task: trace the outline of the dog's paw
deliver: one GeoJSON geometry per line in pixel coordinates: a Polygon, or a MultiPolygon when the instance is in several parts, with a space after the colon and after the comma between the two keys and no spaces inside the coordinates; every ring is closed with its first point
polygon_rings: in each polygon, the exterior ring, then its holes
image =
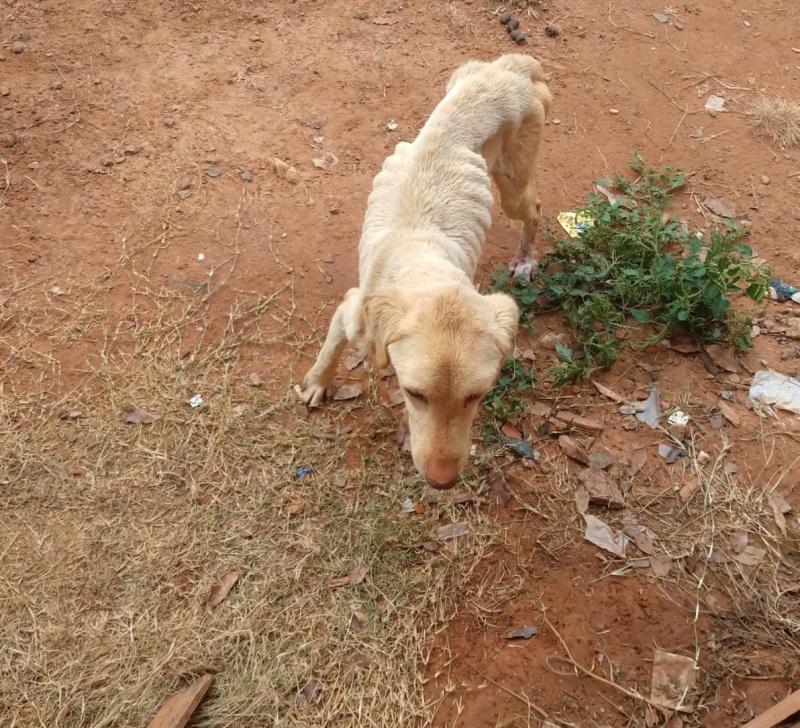
{"type": "Polygon", "coordinates": [[[295,385],[294,390],[301,400],[309,407],[316,407],[323,403],[324,401],[333,397],[335,389],[329,384],[318,381],[314,376],[307,376],[302,385],[295,385]]]}
{"type": "Polygon", "coordinates": [[[515,257],[509,264],[509,268],[515,277],[524,282],[530,282],[536,274],[538,270],[538,264],[536,260],[529,258],[515,257]]]}

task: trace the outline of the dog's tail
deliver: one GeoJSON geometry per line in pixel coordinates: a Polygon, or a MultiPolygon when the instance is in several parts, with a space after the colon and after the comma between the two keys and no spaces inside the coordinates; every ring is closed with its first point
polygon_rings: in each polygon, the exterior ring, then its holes
{"type": "Polygon", "coordinates": [[[501,67],[530,79],[534,87],[534,93],[545,109],[545,115],[549,116],[552,107],[553,97],[546,83],[546,78],[540,62],[531,56],[519,53],[510,53],[502,56],[493,63],[501,67]]]}

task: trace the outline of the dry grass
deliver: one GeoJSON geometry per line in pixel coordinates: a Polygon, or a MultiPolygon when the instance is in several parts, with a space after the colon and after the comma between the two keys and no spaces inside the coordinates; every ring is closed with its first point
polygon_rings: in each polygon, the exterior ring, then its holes
{"type": "Polygon", "coordinates": [[[756,118],[757,129],[767,136],[782,148],[787,148],[800,144],[800,103],[777,97],[762,96],[751,106],[751,113],[756,118]]]}
{"type": "Polygon", "coordinates": [[[424,516],[401,516],[401,502],[419,490],[407,477],[410,464],[397,453],[392,422],[378,407],[341,407],[313,420],[299,417],[293,400],[248,385],[241,354],[250,344],[275,342],[282,336],[289,294],[234,302],[221,337],[204,339],[206,308],[195,295],[153,288],[139,275],[133,275],[130,306],[105,323],[105,298],[99,284],[71,285],[48,306],[35,310],[19,295],[0,291],[4,372],[0,385],[0,626],[0,725],[57,728],[143,726],[167,696],[201,672],[216,672],[215,683],[197,715],[195,726],[399,726],[423,722],[427,714],[420,667],[430,640],[452,609],[452,600],[494,537],[494,528],[463,506],[432,507],[424,516]],[[76,336],[106,343],[81,386],[65,395],[54,394],[56,367],[50,349],[68,342],[77,320],[82,328],[76,336]],[[444,544],[437,554],[420,547],[440,520],[470,519],[473,535],[444,544]],[[214,610],[206,606],[207,595],[220,576],[235,568],[243,574],[228,598],[214,610]],[[161,415],[148,425],[124,425],[119,414],[133,404],[161,415]],[[357,565],[368,568],[364,583],[331,589],[327,582],[357,565]],[[206,405],[192,410],[186,400],[200,392],[206,405]],[[314,474],[295,480],[296,471],[312,465],[314,474]],[[289,516],[289,504],[302,504],[302,514],[289,516]],[[370,431],[370,443],[355,437],[370,431]]]}

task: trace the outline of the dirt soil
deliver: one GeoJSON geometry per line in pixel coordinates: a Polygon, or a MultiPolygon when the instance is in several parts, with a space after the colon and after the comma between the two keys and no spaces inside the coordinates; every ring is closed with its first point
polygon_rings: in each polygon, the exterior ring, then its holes
{"type": "MultiPolygon", "coordinates": [[[[20,397],[40,386],[64,398],[83,385],[104,355],[124,355],[133,367],[147,366],[147,351],[125,335],[132,304],[154,313],[126,262],[136,255],[152,286],[203,300],[205,323],[176,329],[176,346],[217,348],[231,323],[230,312],[254,296],[280,295],[291,330],[238,351],[240,371],[258,370],[266,393],[278,399],[303,377],[338,299],[356,280],[356,245],[371,180],[398,140],[413,138],[458,63],[516,50],[491,7],[472,0],[445,2],[216,2],[4,0],[0,58],[0,397],[20,397]],[[69,294],[87,281],[103,278],[102,308],[69,294]],[[275,169],[274,158],[294,169],[275,169]]],[[[581,664],[648,697],[654,647],[695,657],[715,675],[702,710],[684,716],[687,725],[735,726],[800,687],[797,660],[772,642],[742,642],[695,590],[649,573],[611,575],[625,563],[582,541],[570,483],[582,467],[565,459],[550,436],[536,441],[543,457],[530,469],[507,458],[489,467],[513,496],[478,506],[503,534],[474,574],[473,590],[441,624],[422,671],[429,708],[420,725],[479,727],[538,725],[546,713],[563,726],[659,725],[643,703],[598,680],[575,674],[547,617],[581,664]],[[526,623],[539,629],[530,640],[506,641],[505,632],[526,623]],[[537,502],[566,494],[566,500],[549,510],[537,502]]],[[[594,180],[622,171],[636,150],[652,165],[672,164],[690,175],[675,212],[701,225],[699,200],[716,196],[750,221],[752,248],[785,281],[800,282],[800,154],[758,137],[746,111],[759,92],[800,99],[799,6],[793,2],[686,2],[667,9],[640,0],[555,2],[512,9],[528,39],[522,49],[542,60],[556,101],[540,156],[540,190],[547,219],[583,201],[594,180]],[[711,115],[703,106],[711,93],[726,97],[725,111],[711,115]]],[[[716,454],[724,443],[744,489],[778,489],[797,512],[800,505],[797,419],[762,420],[746,404],[751,373],[766,366],[790,374],[800,369],[800,341],[770,334],[764,326],[735,373],[705,367],[701,356],[661,346],[625,357],[598,379],[628,399],[647,397],[652,382],[659,382],[664,410],[681,403],[697,420],[698,448],[716,454]],[[725,391],[740,425],[707,419],[725,391]]],[[[591,446],[628,465],[633,452],[644,449],[648,460],[632,482],[638,504],[680,508],[676,492],[691,474],[679,463],[667,466],[656,451],[663,435],[647,428],[625,429],[630,420],[588,383],[532,395],[550,410],[534,409],[517,426],[535,437],[547,411],[564,408],[603,420],[604,430],[591,446]]],[[[496,207],[480,279],[511,258],[518,233],[496,207]]],[[[540,337],[566,330],[558,316],[548,316],[520,338],[520,347],[534,350],[537,370],[544,372],[556,356],[540,337]]],[[[798,315],[798,305],[769,302],[754,312],[773,321],[798,315]]],[[[791,512],[783,559],[797,561],[796,516],[791,512]]],[[[274,717],[250,717],[226,725],[290,724],[274,717]]],[[[693,571],[696,555],[676,553],[677,570],[693,571]]],[[[799,598],[788,586],[781,605],[799,598]]],[[[324,424],[329,408],[312,417],[324,424]]]]}

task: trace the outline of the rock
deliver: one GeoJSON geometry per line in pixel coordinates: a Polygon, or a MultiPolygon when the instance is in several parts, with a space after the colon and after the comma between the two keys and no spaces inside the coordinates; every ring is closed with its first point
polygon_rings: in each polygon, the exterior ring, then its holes
{"type": "Polygon", "coordinates": [[[192,192],[191,190],[187,189],[181,189],[177,191],[177,194],[180,199],[184,200],[191,196],[192,192]]]}
{"type": "Polygon", "coordinates": [[[619,114],[619,110],[615,108],[611,108],[610,107],[609,112],[611,115],[617,115],[619,114]]]}
{"type": "Polygon", "coordinates": [[[16,144],[18,140],[15,134],[9,133],[0,137],[0,142],[3,146],[8,147],[12,147],[16,144]]]}
{"type": "Polygon", "coordinates": [[[222,169],[217,165],[212,165],[206,169],[206,175],[213,178],[220,177],[223,173],[222,169]]]}
{"type": "Polygon", "coordinates": [[[18,40],[12,43],[12,51],[17,54],[21,54],[27,48],[24,42],[18,40]]]}
{"type": "Polygon", "coordinates": [[[9,95],[10,93],[10,89],[9,87],[4,85],[4,86],[0,87],[0,95],[4,96],[4,97],[9,95]]]}
{"type": "Polygon", "coordinates": [[[141,146],[136,144],[130,144],[125,146],[123,150],[124,154],[129,155],[133,155],[138,154],[141,150],[141,146]]]}
{"type": "Polygon", "coordinates": [[[168,128],[171,128],[175,126],[175,120],[171,118],[167,118],[163,121],[163,125],[168,128]]]}
{"type": "Polygon", "coordinates": [[[241,179],[246,182],[252,182],[253,180],[253,173],[248,169],[246,169],[241,172],[241,179]]]}
{"type": "Polygon", "coordinates": [[[762,175],[760,178],[761,183],[766,186],[767,185],[769,185],[771,180],[770,179],[767,175],[762,175]]]}
{"type": "Polygon", "coordinates": [[[24,30],[18,34],[18,40],[23,42],[26,43],[30,40],[31,36],[31,35],[30,31],[26,30],[24,30]]]}
{"type": "Polygon", "coordinates": [[[184,190],[188,189],[191,185],[191,178],[188,176],[181,176],[176,182],[176,189],[180,191],[180,190],[184,190]]]}

